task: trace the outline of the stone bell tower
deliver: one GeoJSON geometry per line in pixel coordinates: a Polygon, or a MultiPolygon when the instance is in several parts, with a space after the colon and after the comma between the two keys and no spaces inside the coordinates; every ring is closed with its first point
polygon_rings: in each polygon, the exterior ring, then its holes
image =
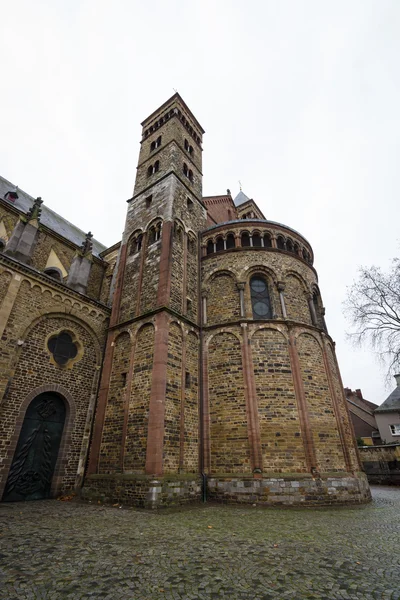
{"type": "Polygon", "coordinates": [[[87,485],[98,490],[122,485],[136,503],[148,506],[162,503],[169,494],[198,495],[199,448],[199,233],[206,225],[206,211],[202,201],[202,128],[179,95],[175,94],[143,122],[141,146],[133,195],[129,201],[126,223],[120,250],[108,341],[98,401],[88,473],[87,485]],[[176,480],[177,473],[182,474],[182,481],[176,480]]]}

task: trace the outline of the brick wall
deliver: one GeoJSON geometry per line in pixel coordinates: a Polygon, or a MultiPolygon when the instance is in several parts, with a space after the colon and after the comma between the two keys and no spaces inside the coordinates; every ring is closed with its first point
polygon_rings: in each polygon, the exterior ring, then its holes
{"type": "Polygon", "coordinates": [[[180,447],[180,426],[182,383],[182,345],[183,341],[181,328],[176,323],[172,322],[169,327],[168,342],[168,351],[167,378],[165,400],[164,441],[164,472],[169,473],[178,472],[179,467],[180,447]]]}
{"type": "Polygon", "coordinates": [[[226,473],[247,472],[251,471],[247,424],[246,403],[245,404],[241,348],[237,337],[229,333],[221,333],[212,338],[208,348],[208,382],[211,452],[211,473],[222,472],[226,473]]]}
{"type": "Polygon", "coordinates": [[[285,287],[284,294],[287,313],[288,318],[297,321],[309,324],[312,324],[310,312],[307,299],[305,285],[300,281],[298,277],[289,274],[285,279],[285,287]]]}
{"type": "Polygon", "coordinates": [[[131,394],[130,399],[128,425],[124,456],[124,468],[126,472],[130,472],[139,473],[144,471],[146,458],[148,420],[154,347],[154,326],[151,324],[145,324],[136,332],[131,394]]]}
{"type": "Polygon", "coordinates": [[[263,468],[267,472],[301,472],[306,470],[304,449],[300,425],[287,341],[283,334],[273,329],[262,329],[255,332],[251,339],[251,344],[260,428],[263,468]]]}
{"type": "Polygon", "coordinates": [[[345,470],[344,458],[340,442],[337,423],[335,416],[321,349],[319,344],[313,336],[305,333],[300,335],[297,339],[297,347],[305,396],[309,413],[311,431],[315,446],[318,467],[321,472],[345,470]]]}
{"type": "MultiPolygon", "coordinates": [[[[17,439],[16,433],[21,425],[27,406],[23,405],[25,399],[37,389],[39,394],[46,385],[56,385],[68,392],[68,396],[73,402],[73,406],[69,406],[69,411],[72,421],[66,424],[71,430],[71,437],[63,461],[63,467],[60,474],[59,491],[68,490],[75,486],[84,437],[90,424],[88,414],[91,396],[94,398],[97,388],[97,378],[100,366],[100,357],[99,346],[91,332],[85,327],[72,318],[47,316],[35,324],[26,336],[24,343],[20,350],[14,353],[12,358],[15,365],[6,396],[3,398],[0,409],[0,455],[7,457],[0,466],[1,482],[4,486],[17,439]],[[66,330],[73,333],[82,348],[82,356],[74,362],[72,368],[61,368],[51,360],[51,354],[47,348],[47,337],[60,330],[66,330]]],[[[27,301],[25,286],[21,286],[21,292],[27,301]]]]}
{"type": "Polygon", "coordinates": [[[199,466],[199,375],[198,371],[199,361],[199,340],[197,335],[193,332],[189,332],[186,338],[186,347],[185,382],[184,424],[184,444],[183,467],[186,473],[194,473],[198,472],[199,466]]]}
{"type": "Polygon", "coordinates": [[[239,292],[234,277],[228,274],[223,273],[214,277],[210,282],[209,287],[209,291],[207,299],[207,323],[210,325],[233,320],[239,318],[240,314],[240,309],[239,292]]]}
{"type": "Polygon", "coordinates": [[[109,386],[109,390],[106,413],[106,426],[103,430],[101,449],[100,456],[99,471],[103,473],[114,473],[122,471],[122,439],[124,419],[126,396],[129,392],[127,388],[129,365],[131,343],[130,336],[127,332],[120,333],[114,343],[113,362],[109,386]]]}

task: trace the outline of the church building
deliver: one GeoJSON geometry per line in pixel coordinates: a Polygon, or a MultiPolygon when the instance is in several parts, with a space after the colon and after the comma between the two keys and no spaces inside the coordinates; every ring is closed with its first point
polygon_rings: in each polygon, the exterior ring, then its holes
{"type": "Polygon", "coordinates": [[[272,505],[353,504],[368,502],[371,494],[360,463],[332,339],[327,331],[312,246],[300,233],[285,225],[266,219],[255,201],[241,192],[234,198],[229,193],[208,197],[202,196],[202,127],[177,92],[142,123],[142,136],[134,191],[128,203],[123,240],[109,249],[52,211],[49,207],[0,177],[0,498],[4,501],[34,500],[74,492],[87,499],[153,508],[204,500],[272,505]]]}

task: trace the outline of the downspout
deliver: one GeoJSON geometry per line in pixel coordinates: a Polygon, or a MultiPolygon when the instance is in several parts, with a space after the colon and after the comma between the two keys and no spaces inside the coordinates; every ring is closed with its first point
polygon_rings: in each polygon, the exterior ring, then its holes
{"type": "Polygon", "coordinates": [[[204,470],[204,428],[203,385],[203,366],[202,362],[203,350],[203,329],[202,325],[203,321],[203,300],[201,292],[201,248],[200,239],[198,239],[198,255],[199,259],[198,276],[198,296],[199,306],[198,311],[200,326],[200,335],[199,358],[198,368],[199,378],[199,412],[200,426],[199,430],[200,438],[200,457],[199,464],[202,481],[202,501],[204,504],[207,500],[207,476],[204,470]]]}

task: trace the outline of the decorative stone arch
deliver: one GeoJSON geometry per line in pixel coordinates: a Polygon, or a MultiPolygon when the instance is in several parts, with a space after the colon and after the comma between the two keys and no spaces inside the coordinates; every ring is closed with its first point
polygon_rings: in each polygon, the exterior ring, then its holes
{"type": "Polygon", "coordinates": [[[67,459],[68,449],[71,443],[73,427],[76,415],[76,407],[74,399],[68,390],[59,384],[44,384],[32,390],[24,399],[20,407],[19,413],[16,421],[16,425],[4,462],[5,467],[3,480],[0,484],[0,499],[2,497],[16,448],[20,435],[26,412],[32,400],[41,394],[47,392],[51,392],[55,393],[61,397],[65,403],[66,409],[65,421],[56,463],[54,470],[51,488],[51,495],[55,496],[61,492],[61,484],[64,468],[68,461],[67,459]]]}
{"type": "Polygon", "coordinates": [[[169,322],[169,328],[172,324],[176,324],[179,328],[181,332],[183,338],[185,337],[186,333],[184,328],[182,324],[178,319],[174,318],[172,318],[169,322]]]}
{"type": "Polygon", "coordinates": [[[255,334],[261,330],[270,330],[275,331],[280,333],[287,343],[288,341],[289,343],[289,336],[287,332],[281,327],[280,326],[271,323],[264,325],[260,325],[255,328],[251,331],[249,331],[248,335],[250,342],[255,334]]]}
{"type": "Polygon", "coordinates": [[[321,337],[318,335],[319,334],[311,329],[309,330],[305,328],[296,328],[294,331],[294,337],[296,341],[301,335],[308,335],[314,338],[317,342],[321,350],[322,352],[324,347],[321,337]]]}
{"type": "Polygon", "coordinates": [[[134,254],[139,251],[141,248],[140,246],[139,250],[136,249],[138,242],[138,240],[143,238],[144,233],[142,229],[138,228],[128,237],[127,241],[128,255],[130,255],[134,254]],[[135,245],[135,247],[132,246],[135,245]]]}
{"type": "Polygon", "coordinates": [[[158,216],[150,220],[147,224],[144,229],[144,232],[149,232],[150,228],[156,225],[161,225],[162,227],[163,222],[164,222],[162,217],[158,216]]]}
{"type": "Polygon", "coordinates": [[[296,278],[300,283],[303,289],[305,295],[308,296],[310,292],[309,284],[308,283],[298,272],[291,269],[290,269],[283,271],[283,281],[285,282],[288,277],[288,276],[292,276],[296,278]]]}
{"type": "Polygon", "coordinates": [[[131,334],[134,342],[136,346],[136,343],[138,334],[147,326],[151,326],[155,332],[156,327],[155,324],[153,317],[152,319],[142,323],[140,325],[137,329],[133,330],[131,334]]]}
{"type": "Polygon", "coordinates": [[[272,280],[272,282],[276,285],[279,279],[276,273],[272,268],[265,265],[259,264],[261,265],[256,265],[244,268],[240,273],[239,278],[240,281],[250,281],[251,277],[258,273],[263,275],[272,280]]]}
{"type": "Polygon", "coordinates": [[[235,283],[237,283],[237,276],[235,272],[229,269],[222,269],[216,268],[207,275],[204,281],[203,286],[204,291],[208,291],[209,286],[212,281],[217,277],[219,276],[226,275],[232,277],[235,283]]]}
{"type": "MultiPolygon", "coordinates": [[[[36,312],[39,313],[23,331],[24,332],[17,333],[17,338],[23,340],[27,339],[27,338],[31,332],[42,319],[57,318],[61,318],[69,320],[84,328],[93,340],[96,353],[96,361],[97,365],[100,365],[102,360],[102,349],[97,335],[93,328],[81,318],[77,317],[70,312],[51,311],[51,310],[42,309],[42,310],[36,312]]],[[[20,351],[21,353],[22,345],[15,354],[15,364],[18,362],[20,351]]]]}
{"type": "Polygon", "coordinates": [[[207,352],[208,352],[210,344],[213,339],[219,335],[226,334],[232,335],[238,341],[240,345],[242,345],[243,341],[240,335],[237,333],[233,331],[224,328],[217,331],[212,332],[212,333],[207,339],[205,343],[206,349],[207,347],[207,352]]]}

